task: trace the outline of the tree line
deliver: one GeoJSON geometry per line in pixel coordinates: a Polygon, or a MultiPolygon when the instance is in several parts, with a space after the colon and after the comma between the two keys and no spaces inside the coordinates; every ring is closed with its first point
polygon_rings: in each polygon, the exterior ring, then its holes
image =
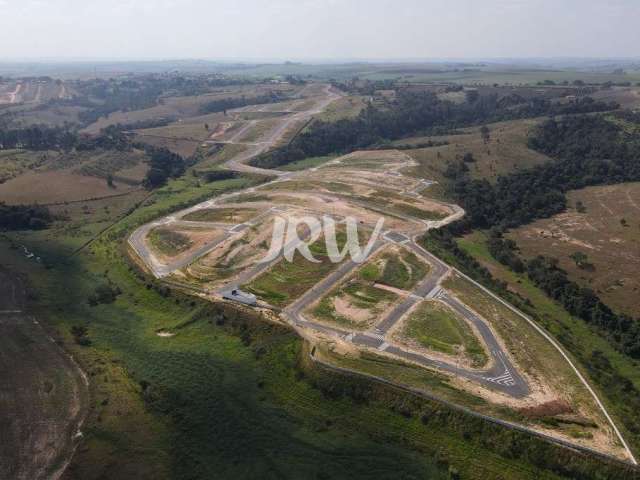
{"type": "Polygon", "coordinates": [[[495,259],[519,273],[525,273],[533,283],[562,305],[572,315],[583,320],[605,335],[616,349],[634,358],[640,358],[640,322],[628,316],[616,313],[600,300],[594,292],[571,281],[555,260],[540,256],[526,262],[518,257],[516,243],[501,236],[506,229],[529,223],[535,219],[549,217],[564,210],[566,206],[566,191],[593,185],[640,181],[640,141],[619,126],[600,116],[572,116],[560,120],[550,119],[537,128],[529,141],[529,147],[551,156],[554,160],[528,170],[499,177],[496,183],[492,184],[485,180],[472,180],[463,172],[453,179],[452,192],[467,211],[466,218],[448,228],[451,233],[459,234],[472,228],[493,228],[487,244],[489,251],[495,259]]]}
{"type": "Polygon", "coordinates": [[[7,149],[22,149],[39,151],[52,150],[70,151],[75,149],[81,151],[101,149],[122,151],[130,149],[130,142],[124,133],[116,128],[106,128],[99,136],[92,136],[79,134],[68,127],[51,127],[35,125],[26,128],[0,129],[0,150],[7,149]]]}
{"type": "Polygon", "coordinates": [[[48,208],[36,205],[10,205],[0,202],[0,229],[5,230],[31,230],[44,229],[53,221],[53,217],[48,208]]]}
{"type": "Polygon", "coordinates": [[[567,273],[558,266],[558,260],[540,255],[526,262],[521,259],[517,253],[517,245],[513,240],[504,238],[499,231],[493,231],[488,241],[489,251],[496,260],[519,273],[525,273],[530,280],[550,297],[559,303],[572,315],[583,320],[605,334],[609,340],[617,349],[633,358],[640,358],[640,322],[627,315],[616,313],[602,301],[593,290],[581,286],[569,279],[567,273]]]}
{"type": "Polygon", "coordinates": [[[144,145],[145,151],[149,157],[149,163],[150,167],[143,182],[146,187],[150,189],[159,187],[165,184],[169,178],[176,178],[184,174],[186,167],[186,162],[181,156],[165,148],[161,148],[144,145]]]}
{"type": "Polygon", "coordinates": [[[550,119],[540,126],[529,140],[529,147],[556,159],[525,171],[502,176],[493,184],[486,180],[470,179],[464,167],[448,168],[446,174],[451,177],[451,192],[467,211],[467,215],[457,228],[488,228],[497,226],[505,229],[519,226],[540,218],[546,218],[566,209],[566,191],[593,185],[609,184],[640,180],[640,141],[628,135],[621,127],[610,122],[601,116],[570,116],[560,120],[550,119]]]}
{"type": "Polygon", "coordinates": [[[434,93],[400,90],[393,102],[383,108],[377,108],[370,104],[355,118],[328,122],[318,121],[313,123],[308,130],[299,135],[288,145],[258,157],[250,163],[261,168],[273,168],[309,157],[325,156],[334,153],[344,153],[416,134],[441,134],[456,128],[511,119],[526,118],[547,115],[555,115],[605,111],[617,108],[618,104],[596,101],[589,97],[579,98],[564,104],[536,97],[528,99],[515,95],[500,98],[497,94],[469,96],[465,102],[459,104],[439,99],[434,93]]]}

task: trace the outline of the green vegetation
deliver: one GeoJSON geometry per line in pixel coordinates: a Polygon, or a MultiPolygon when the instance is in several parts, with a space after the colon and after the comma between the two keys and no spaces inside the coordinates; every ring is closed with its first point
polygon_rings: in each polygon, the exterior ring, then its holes
{"type": "Polygon", "coordinates": [[[638,407],[635,402],[640,396],[628,392],[636,392],[640,390],[640,376],[636,364],[626,356],[615,350],[606,338],[591,329],[583,322],[573,317],[560,305],[551,299],[523,274],[517,274],[497,262],[488,251],[486,245],[486,236],[476,233],[459,241],[460,247],[474,258],[491,268],[497,282],[509,286],[512,293],[503,294],[520,309],[531,316],[557,339],[578,359],[588,377],[590,377],[618,424],[623,427],[623,433],[636,449],[640,446],[640,439],[637,429],[639,420],[637,415],[638,407]]]}
{"type": "Polygon", "coordinates": [[[312,311],[313,315],[320,319],[345,327],[356,329],[365,329],[371,326],[371,322],[382,310],[381,306],[387,306],[395,302],[399,297],[394,293],[378,288],[363,280],[362,275],[355,277],[342,284],[339,288],[323,298],[312,311]],[[354,312],[350,315],[346,312],[341,314],[337,312],[334,303],[337,298],[347,301],[349,310],[356,310],[364,311],[366,318],[355,318],[353,313],[358,317],[360,312],[354,312]]]}
{"type": "Polygon", "coordinates": [[[52,216],[48,208],[35,205],[31,206],[25,205],[6,205],[0,201],[0,229],[21,230],[36,229],[34,230],[46,228],[53,220],[52,216]]]}
{"type": "Polygon", "coordinates": [[[425,277],[429,270],[429,266],[423,262],[413,253],[402,249],[399,253],[386,253],[381,257],[384,262],[384,267],[380,276],[374,279],[373,281],[393,287],[405,290],[411,290],[421,280],[425,277]]]}
{"type": "Polygon", "coordinates": [[[384,252],[380,255],[375,257],[360,268],[347,280],[334,289],[320,301],[312,311],[313,315],[322,320],[338,324],[344,327],[363,329],[370,327],[372,322],[378,319],[383,310],[400,299],[397,294],[373,285],[377,283],[400,289],[411,289],[426,275],[429,267],[418,259],[414,254],[403,249],[397,252],[384,252]],[[346,303],[344,312],[337,312],[335,303],[337,299],[346,303]]]}
{"type": "MultiPolygon", "coordinates": [[[[335,269],[336,265],[329,259],[324,242],[324,237],[310,245],[309,249],[319,263],[311,262],[296,252],[292,262],[282,259],[267,271],[259,276],[243,287],[274,306],[281,307],[285,306],[298,298],[325,276],[335,269]]],[[[337,232],[338,245],[344,244],[346,240],[346,234],[337,232]]]]}
{"type": "Polygon", "coordinates": [[[149,233],[148,238],[154,248],[164,255],[171,256],[175,256],[189,249],[193,244],[189,237],[183,233],[160,227],[153,230],[149,233]]]}
{"type": "Polygon", "coordinates": [[[468,98],[466,102],[459,104],[439,100],[437,96],[429,92],[412,92],[405,90],[398,90],[395,101],[384,108],[377,108],[372,105],[361,111],[357,117],[350,119],[342,119],[335,122],[316,122],[306,131],[300,134],[288,145],[253,159],[251,163],[256,166],[264,168],[275,168],[285,164],[311,157],[323,156],[335,153],[347,152],[417,133],[450,129],[497,121],[551,115],[572,114],[605,111],[615,109],[618,105],[613,103],[597,102],[589,97],[581,98],[565,103],[555,103],[545,99],[526,99],[514,94],[506,98],[499,99],[497,94],[468,98]]]}
{"type": "MultiPolygon", "coordinates": [[[[221,192],[253,185],[265,179],[253,177],[217,179],[201,186],[197,177],[179,176],[186,164],[168,156],[154,165],[154,186],[167,183],[147,197],[143,192],[122,198],[60,206],[49,230],[13,232],[0,245],[0,263],[9,263],[30,276],[32,313],[58,333],[58,340],[76,357],[91,378],[91,414],[83,430],[84,435],[67,475],[70,479],[107,480],[125,478],[377,478],[465,478],[476,479],[630,478],[635,474],[624,468],[591,459],[429,402],[359,379],[325,374],[304,364],[309,354],[298,337],[251,314],[188,296],[143,274],[125,258],[127,236],[137,226],[221,192]],[[25,257],[21,244],[40,259],[25,257]],[[74,254],[88,240],[94,241],[74,254]]],[[[165,106],[164,91],[192,95],[232,81],[218,76],[185,78],[169,75],[127,79],[78,81],[77,87],[87,108],[86,123],[115,110],[165,106]]],[[[463,404],[491,410],[482,400],[453,388],[443,376],[369,353],[359,358],[344,357],[342,365],[433,390],[463,404]]],[[[271,280],[271,286],[291,288],[290,299],[304,290],[301,283],[313,284],[333,266],[299,265],[298,258],[271,280]]],[[[408,286],[418,275],[402,261],[389,268],[363,268],[361,280],[408,286]]],[[[610,359],[593,354],[589,365],[605,385],[622,398],[629,386],[611,373],[610,359]]],[[[389,292],[373,289],[352,291],[364,305],[389,292]]],[[[184,239],[164,238],[168,250],[180,248],[184,239]]],[[[233,154],[231,145],[210,160],[214,164],[233,154]]],[[[628,405],[631,425],[636,405],[628,405]]],[[[322,246],[313,247],[317,257],[324,253],[322,246]]]]}
{"type": "Polygon", "coordinates": [[[424,220],[440,220],[446,217],[448,215],[438,212],[436,212],[417,207],[416,206],[403,203],[397,203],[393,205],[392,210],[395,210],[399,212],[410,216],[416,218],[424,220]]]}
{"type": "Polygon", "coordinates": [[[304,170],[320,166],[336,157],[332,155],[327,156],[312,157],[301,160],[294,162],[289,163],[279,167],[280,170],[289,171],[297,171],[304,170]]]}
{"type": "Polygon", "coordinates": [[[478,339],[469,325],[449,308],[436,302],[423,302],[409,317],[403,332],[404,336],[415,340],[421,345],[427,348],[432,349],[451,355],[458,353],[463,349],[465,355],[472,359],[474,367],[481,367],[486,364],[488,358],[478,339]]]}
{"type": "Polygon", "coordinates": [[[203,209],[197,210],[186,215],[182,218],[183,220],[205,222],[218,222],[241,223],[255,216],[257,211],[255,209],[237,208],[219,208],[217,209],[203,209]]]}

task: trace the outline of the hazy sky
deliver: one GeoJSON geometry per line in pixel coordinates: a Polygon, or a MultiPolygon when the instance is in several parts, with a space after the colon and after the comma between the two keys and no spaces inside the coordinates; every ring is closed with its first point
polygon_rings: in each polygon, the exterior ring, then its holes
{"type": "Polygon", "coordinates": [[[126,58],[130,59],[171,58],[216,58],[339,59],[538,57],[640,57],[640,0],[235,0],[0,0],[0,59],[39,58],[126,58]]]}

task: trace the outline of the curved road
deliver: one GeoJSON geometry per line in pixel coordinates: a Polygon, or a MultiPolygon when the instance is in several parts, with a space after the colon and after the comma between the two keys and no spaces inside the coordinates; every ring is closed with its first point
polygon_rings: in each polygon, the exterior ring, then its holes
{"type": "MultiPolygon", "coordinates": [[[[493,333],[487,321],[440,286],[441,281],[454,269],[421,247],[415,240],[400,232],[387,231],[374,248],[373,252],[388,243],[396,243],[404,246],[431,265],[431,270],[412,292],[372,329],[364,332],[353,332],[306,320],[301,312],[324,295],[359,265],[351,261],[344,262],[282,312],[290,324],[295,327],[311,328],[340,338],[355,345],[385,352],[414,363],[447,372],[516,398],[526,397],[530,392],[528,385],[519,373],[493,333]],[[486,370],[463,369],[457,365],[434,358],[393,343],[388,337],[389,332],[416,304],[425,299],[433,299],[443,302],[473,325],[480,334],[491,358],[490,367],[486,370]]],[[[130,236],[129,243],[157,278],[161,278],[191,263],[214,248],[222,241],[240,232],[252,222],[240,224],[227,229],[223,239],[204,246],[186,259],[167,265],[159,264],[145,246],[144,239],[149,230],[159,225],[176,222],[176,218],[194,210],[211,207],[224,199],[261,188],[255,187],[242,192],[227,194],[139,228],[130,236]]],[[[341,95],[332,92],[328,86],[324,89],[325,95],[312,109],[288,116],[263,143],[244,143],[248,148],[226,163],[226,167],[235,171],[277,176],[270,184],[303,174],[263,169],[246,165],[246,161],[257,156],[276,144],[293,124],[310,118],[324,109],[341,95]]],[[[636,464],[635,459],[619,431],[598,397],[558,344],[535,324],[533,325],[559,350],[591,393],[623,444],[632,463],[636,464]]],[[[413,220],[424,225],[423,233],[432,228],[439,228],[464,216],[464,210],[455,205],[449,205],[454,213],[443,220],[433,221],[413,220]]],[[[245,272],[233,283],[217,292],[218,294],[247,282],[272,264],[262,264],[245,272]]],[[[506,305],[528,321],[532,321],[491,292],[485,292],[506,305]]],[[[245,127],[226,143],[243,144],[237,141],[249,127],[245,127]]],[[[432,183],[424,180],[419,188],[426,188],[432,183]]],[[[403,192],[409,196],[416,196],[419,191],[403,192]]]]}

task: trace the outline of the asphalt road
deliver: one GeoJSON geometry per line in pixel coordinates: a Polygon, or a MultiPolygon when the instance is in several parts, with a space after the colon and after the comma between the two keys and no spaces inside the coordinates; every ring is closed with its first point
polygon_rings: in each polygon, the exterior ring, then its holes
{"type": "MultiPolygon", "coordinates": [[[[379,350],[427,367],[442,370],[479,383],[487,387],[518,398],[528,395],[529,389],[523,378],[519,375],[485,320],[440,287],[440,282],[451,271],[450,267],[422,248],[404,233],[387,231],[376,244],[373,253],[388,243],[399,243],[427,261],[431,266],[429,273],[406,298],[401,301],[386,317],[381,319],[374,328],[366,332],[351,332],[307,320],[301,312],[328,293],[332,288],[360,265],[348,259],[283,311],[286,318],[295,326],[309,328],[340,337],[357,345],[379,350]],[[491,358],[490,368],[484,371],[463,368],[458,365],[433,358],[422,353],[394,344],[388,337],[390,330],[401,321],[414,306],[426,298],[434,298],[447,304],[479,330],[491,358]]],[[[239,234],[247,227],[249,222],[226,228],[224,234],[190,253],[167,264],[161,264],[147,248],[145,239],[151,229],[168,224],[189,225],[193,223],[179,219],[186,214],[204,208],[210,208],[227,196],[214,200],[208,201],[139,228],[131,235],[129,242],[154,275],[161,278],[190,264],[233,236],[239,234]]],[[[258,169],[244,163],[276,144],[293,124],[303,121],[320,112],[339,96],[326,87],[324,95],[312,109],[288,115],[263,143],[246,144],[248,148],[226,163],[227,168],[238,171],[274,175],[280,177],[273,182],[304,174],[258,169]]],[[[259,264],[244,271],[230,283],[215,293],[219,295],[246,283],[274,265],[279,259],[259,264]]],[[[437,221],[425,221],[405,215],[406,219],[416,224],[421,233],[431,228],[439,228],[463,216],[465,212],[459,206],[449,205],[453,213],[447,218],[437,221]]],[[[228,143],[235,143],[256,122],[252,121],[236,133],[228,143]]],[[[414,191],[404,192],[408,196],[414,196],[432,183],[424,180],[414,191]]],[[[389,174],[401,176],[400,172],[394,171],[389,174]]],[[[260,216],[273,213],[269,210],[260,216]]],[[[250,222],[257,222],[259,217],[250,222]]]]}

